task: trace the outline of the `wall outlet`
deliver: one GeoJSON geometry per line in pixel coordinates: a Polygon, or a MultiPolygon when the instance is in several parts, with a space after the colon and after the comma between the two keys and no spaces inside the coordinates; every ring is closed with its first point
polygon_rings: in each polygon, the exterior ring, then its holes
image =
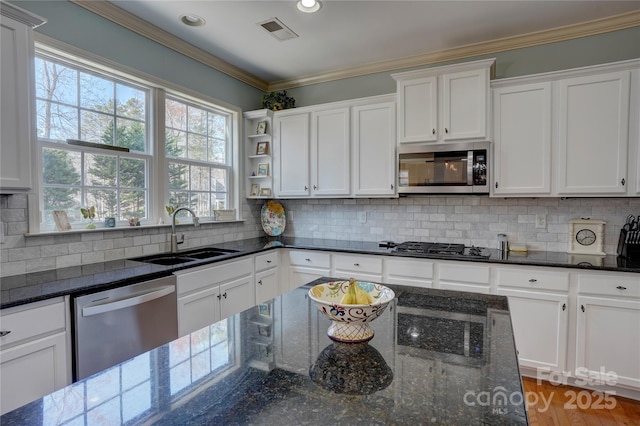
{"type": "Polygon", "coordinates": [[[0,222],[0,244],[4,244],[5,242],[5,232],[4,228],[5,226],[4,222],[0,222]]]}
{"type": "Polygon", "coordinates": [[[367,215],[366,211],[362,211],[364,212],[359,212],[358,215],[359,222],[364,224],[365,223],[367,222],[367,215]]]}
{"type": "Polygon", "coordinates": [[[538,213],[535,218],[535,228],[546,228],[546,214],[538,213]]]}

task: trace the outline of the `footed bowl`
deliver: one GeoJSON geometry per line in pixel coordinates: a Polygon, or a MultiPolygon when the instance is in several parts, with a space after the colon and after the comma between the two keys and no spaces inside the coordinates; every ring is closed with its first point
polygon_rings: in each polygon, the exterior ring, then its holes
{"type": "Polygon", "coordinates": [[[309,290],[309,296],[315,303],[318,310],[332,322],[327,333],[330,339],[340,342],[363,342],[372,339],[375,331],[368,325],[383,313],[388,305],[395,297],[394,291],[383,285],[367,282],[357,281],[358,285],[373,298],[372,304],[342,304],[341,301],[349,286],[349,280],[346,281],[333,281],[316,285],[309,290]]]}

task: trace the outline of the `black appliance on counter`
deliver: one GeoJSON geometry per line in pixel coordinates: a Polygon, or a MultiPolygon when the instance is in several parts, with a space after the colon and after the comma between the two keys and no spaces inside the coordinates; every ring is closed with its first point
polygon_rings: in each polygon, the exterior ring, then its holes
{"type": "Polygon", "coordinates": [[[424,242],[408,241],[395,245],[392,251],[398,253],[404,253],[418,256],[423,255],[440,258],[449,259],[463,259],[476,258],[481,259],[490,257],[490,251],[486,248],[473,246],[469,247],[462,244],[424,242]]]}

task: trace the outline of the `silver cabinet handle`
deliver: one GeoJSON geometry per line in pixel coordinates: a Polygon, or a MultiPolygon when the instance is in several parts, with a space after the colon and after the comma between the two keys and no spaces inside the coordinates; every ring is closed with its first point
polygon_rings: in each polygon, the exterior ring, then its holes
{"type": "Polygon", "coordinates": [[[308,188],[305,184],[304,189],[306,192],[308,189],[308,188]]]}
{"type": "Polygon", "coordinates": [[[263,283],[262,280],[259,280],[258,283],[260,285],[264,284],[263,283]]]}
{"type": "Polygon", "coordinates": [[[358,267],[361,265],[358,263],[354,263],[354,266],[358,267]]]}
{"type": "Polygon", "coordinates": [[[307,258],[306,257],[305,261],[310,262],[311,262],[311,259],[307,258]]]}
{"type": "Polygon", "coordinates": [[[224,292],[222,296],[226,299],[227,297],[227,292],[225,292],[225,294],[224,292]]]}
{"type": "Polygon", "coordinates": [[[529,282],[532,283],[536,283],[537,281],[537,279],[533,278],[529,279],[529,282]]]}
{"type": "Polygon", "coordinates": [[[626,182],[624,178],[622,178],[621,182],[622,186],[624,186],[626,182]]]}
{"type": "Polygon", "coordinates": [[[620,285],[616,287],[618,290],[625,290],[628,288],[620,285]]]}
{"type": "Polygon", "coordinates": [[[435,135],[436,133],[435,128],[432,129],[432,134],[435,135]]]}
{"type": "Polygon", "coordinates": [[[5,330],[1,331],[0,332],[0,337],[4,337],[11,333],[11,331],[9,330],[5,331],[5,330]]]}
{"type": "Polygon", "coordinates": [[[566,309],[566,304],[567,303],[563,304],[562,309],[564,312],[566,309]]]}
{"type": "Polygon", "coordinates": [[[271,260],[267,260],[266,263],[269,264],[273,262],[271,260]]]}
{"type": "Polygon", "coordinates": [[[156,290],[132,297],[123,298],[115,301],[82,308],[82,316],[85,317],[113,311],[145,303],[159,298],[175,292],[175,286],[171,285],[162,287],[156,290]]]}
{"type": "Polygon", "coordinates": [[[315,185],[313,185],[313,189],[316,190],[317,190],[317,186],[315,185]]]}

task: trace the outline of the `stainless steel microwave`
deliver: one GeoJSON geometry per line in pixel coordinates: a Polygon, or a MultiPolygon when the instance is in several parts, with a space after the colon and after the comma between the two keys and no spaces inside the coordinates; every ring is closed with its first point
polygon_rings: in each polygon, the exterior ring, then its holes
{"type": "Polygon", "coordinates": [[[458,193],[489,194],[489,170],[490,142],[466,142],[468,143],[426,144],[404,144],[399,147],[398,194],[458,193]]]}

